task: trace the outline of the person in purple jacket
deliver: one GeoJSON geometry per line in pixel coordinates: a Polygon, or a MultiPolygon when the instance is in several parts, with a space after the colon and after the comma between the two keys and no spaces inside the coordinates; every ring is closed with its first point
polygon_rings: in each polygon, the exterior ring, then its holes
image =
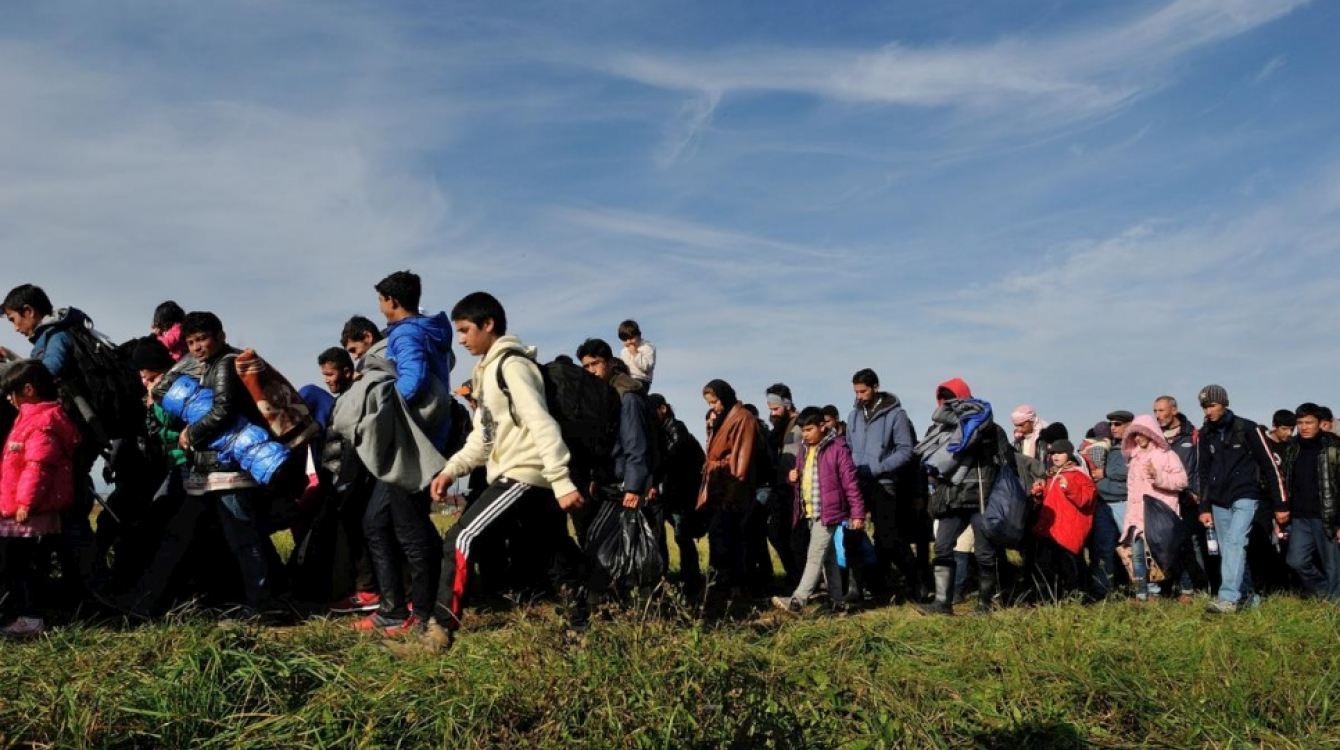
{"type": "Polygon", "coordinates": [[[821,573],[826,577],[831,605],[835,611],[844,611],[849,600],[860,596],[859,565],[851,566],[850,592],[844,597],[841,574],[832,541],[839,528],[846,526],[845,551],[850,561],[861,557],[859,542],[864,530],[866,510],[857,479],[857,470],[845,440],[834,432],[825,429],[823,411],[817,407],[806,407],[798,417],[802,440],[795,468],[789,473],[789,480],[795,486],[793,515],[797,524],[807,524],[810,529],[810,539],[804,568],[798,585],[790,597],[775,597],[770,601],[779,609],[797,615],[817,588],[821,573]]]}

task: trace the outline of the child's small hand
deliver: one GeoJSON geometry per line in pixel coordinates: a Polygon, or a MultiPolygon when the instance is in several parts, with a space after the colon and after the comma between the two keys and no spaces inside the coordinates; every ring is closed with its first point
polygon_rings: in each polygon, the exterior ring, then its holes
{"type": "Polygon", "coordinates": [[[29,512],[27,507],[20,506],[16,511],[14,518],[17,523],[24,523],[28,520],[29,512]]]}
{"type": "Polygon", "coordinates": [[[851,518],[848,523],[849,530],[860,531],[864,529],[865,522],[864,518],[851,518]]]}
{"type": "Polygon", "coordinates": [[[799,477],[799,473],[797,469],[793,469],[788,473],[788,478],[789,482],[794,483],[798,481],[799,477]]]}
{"type": "Polygon", "coordinates": [[[178,444],[181,449],[190,449],[190,444],[187,429],[183,429],[179,435],[178,444]]]}

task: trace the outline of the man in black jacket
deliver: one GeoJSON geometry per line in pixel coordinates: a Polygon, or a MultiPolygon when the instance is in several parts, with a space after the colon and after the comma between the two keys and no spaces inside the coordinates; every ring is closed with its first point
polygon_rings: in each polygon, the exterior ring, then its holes
{"type": "Polygon", "coordinates": [[[199,381],[202,388],[212,391],[212,406],[205,415],[180,432],[179,444],[193,453],[192,471],[186,482],[186,492],[216,507],[225,537],[240,567],[247,608],[251,614],[263,614],[275,610],[275,578],[283,569],[269,536],[265,496],[258,483],[236,463],[222,459],[219,452],[210,448],[210,444],[233,429],[239,416],[258,426],[266,424],[237,373],[235,361],[240,351],[228,346],[221,321],[211,312],[190,312],[182,323],[182,334],[191,355],[199,364],[199,381]]]}
{"type": "MultiPolygon", "coordinates": [[[[704,582],[696,542],[707,531],[710,514],[695,508],[705,461],[704,449],[682,421],[678,419],[662,394],[651,394],[648,399],[660,428],[661,466],[658,476],[657,498],[665,509],[680,556],[680,573],[685,595],[691,600],[701,593],[704,582]]],[[[663,556],[668,560],[668,549],[663,549],[663,556]]]]}
{"type": "Polygon", "coordinates": [[[1199,521],[1217,535],[1221,554],[1221,582],[1218,598],[1207,606],[1208,613],[1226,613],[1253,606],[1259,601],[1253,590],[1251,574],[1246,564],[1248,535],[1259,502],[1269,503],[1274,512],[1276,522],[1282,526],[1289,523],[1289,515],[1283,481],[1263,429],[1255,423],[1236,415],[1228,409],[1228,394],[1221,385],[1208,385],[1199,392],[1199,400],[1207,418],[1200,432],[1199,463],[1201,494],[1199,521]]]}
{"type": "Polygon", "coordinates": [[[1336,530],[1340,522],[1336,488],[1340,486],[1340,439],[1322,431],[1318,405],[1309,402],[1299,406],[1295,412],[1297,435],[1284,444],[1281,452],[1282,466],[1289,498],[1291,520],[1287,561],[1289,565],[1301,578],[1304,590],[1310,596],[1323,597],[1332,601],[1340,600],[1340,545],[1336,530]]]}

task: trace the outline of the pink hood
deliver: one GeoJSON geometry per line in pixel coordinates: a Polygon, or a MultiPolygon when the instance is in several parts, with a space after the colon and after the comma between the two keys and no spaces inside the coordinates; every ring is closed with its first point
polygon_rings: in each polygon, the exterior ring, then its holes
{"type": "Polygon", "coordinates": [[[1162,450],[1169,450],[1169,445],[1154,417],[1147,415],[1141,415],[1136,417],[1127,428],[1122,440],[1121,449],[1124,456],[1129,460],[1132,456],[1136,449],[1134,438],[1138,434],[1143,434],[1150,439],[1155,449],[1162,450]]]}

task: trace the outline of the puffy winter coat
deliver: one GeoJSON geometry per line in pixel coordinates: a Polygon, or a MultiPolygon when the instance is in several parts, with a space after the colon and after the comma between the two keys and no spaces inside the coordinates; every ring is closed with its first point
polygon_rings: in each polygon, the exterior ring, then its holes
{"type": "MultiPolygon", "coordinates": [[[[857,477],[857,471],[848,446],[843,437],[827,438],[816,446],[802,444],[796,467],[798,474],[802,474],[810,452],[817,450],[816,469],[819,475],[819,521],[826,526],[832,526],[852,518],[865,518],[866,510],[857,477]]],[[[801,479],[794,485],[793,526],[800,521],[803,506],[801,479]]]]}
{"type": "MultiPolygon", "coordinates": [[[[450,372],[455,363],[452,347],[452,323],[444,312],[431,317],[418,316],[400,320],[388,326],[386,334],[386,358],[395,364],[397,389],[412,410],[422,408],[426,399],[450,397],[450,372]],[[430,380],[441,386],[436,388],[430,380]]],[[[449,410],[444,410],[443,421],[425,427],[434,443],[440,450],[444,447],[451,430],[449,410]]]]}
{"type": "Polygon", "coordinates": [[[917,462],[913,450],[917,442],[911,422],[897,397],[888,393],[880,393],[874,405],[864,407],[858,403],[848,418],[848,432],[846,438],[860,477],[864,480],[877,480],[898,497],[915,496],[919,493],[916,485],[920,480],[917,462]]]}
{"type": "Polygon", "coordinates": [[[1122,538],[1129,530],[1134,529],[1134,536],[1142,536],[1144,532],[1145,496],[1157,498],[1176,512],[1180,493],[1188,486],[1188,477],[1181,459],[1172,451],[1155,419],[1148,415],[1140,415],[1131,423],[1123,437],[1121,450],[1127,461],[1127,497],[1126,514],[1122,529],[1122,538]],[[1138,447],[1135,439],[1138,434],[1149,438],[1150,444],[1145,450],[1138,447]],[[1153,478],[1148,474],[1153,467],[1153,478]]]}
{"type": "Polygon", "coordinates": [[[1052,541],[1072,553],[1077,555],[1081,551],[1092,529],[1096,495],[1096,487],[1093,481],[1081,467],[1072,462],[1050,476],[1047,480],[1037,518],[1032,528],[1033,535],[1052,541]]]}
{"type": "Polygon", "coordinates": [[[82,440],[78,430],[56,401],[21,405],[17,419],[5,443],[3,460],[0,464],[0,516],[12,517],[20,507],[27,508],[30,514],[62,511],[72,504],[74,496],[74,450],[82,440]]]}

